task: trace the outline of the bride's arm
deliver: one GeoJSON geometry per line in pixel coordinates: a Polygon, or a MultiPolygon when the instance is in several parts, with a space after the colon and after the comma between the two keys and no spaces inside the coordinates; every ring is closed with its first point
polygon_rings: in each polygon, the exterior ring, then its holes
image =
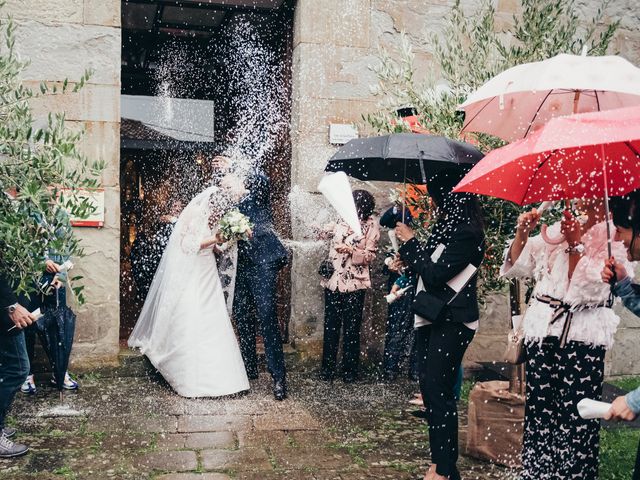
{"type": "Polygon", "coordinates": [[[224,240],[219,232],[218,231],[215,235],[208,237],[204,238],[201,242],[200,247],[201,250],[207,249],[214,246],[215,245],[224,243],[224,240]]]}

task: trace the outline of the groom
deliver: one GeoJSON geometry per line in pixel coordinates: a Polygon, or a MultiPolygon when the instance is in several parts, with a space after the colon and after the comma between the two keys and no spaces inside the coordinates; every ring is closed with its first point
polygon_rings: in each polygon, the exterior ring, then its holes
{"type": "Polygon", "coordinates": [[[239,204],[239,210],[248,217],[254,226],[252,239],[238,242],[238,257],[233,312],[238,332],[241,351],[249,379],[258,379],[258,370],[256,348],[256,322],[259,323],[264,343],[267,365],[274,382],[273,393],[276,400],[284,400],[287,395],[286,373],[280,328],[278,322],[276,304],[276,281],[278,272],[287,262],[287,252],[274,232],[270,200],[270,186],[268,178],[259,172],[255,171],[246,176],[245,187],[249,192],[248,196],[239,204]]]}

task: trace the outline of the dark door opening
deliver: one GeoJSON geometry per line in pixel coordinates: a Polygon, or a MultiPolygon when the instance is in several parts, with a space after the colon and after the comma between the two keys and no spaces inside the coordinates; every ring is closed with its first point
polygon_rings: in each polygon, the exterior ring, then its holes
{"type": "MultiPolygon", "coordinates": [[[[212,175],[210,160],[217,153],[240,148],[245,156],[253,158],[271,181],[271,199],[277,233],[283,238],[292,238],[287,197],[290,189],[291,146],[288,127],[290,111],[293,20],[294,0],[197,1],[193,0],[122,0],[122,112],[121,137],[121,317],[120,338],[125,341],[135,324],[144,300],[145,284],[157,265],[153,260],[144,272],[132,267],[132,254],[145,238],[151,238],[161,227],[161,221],[187,202],[208,183],[212,175]]],[[[278,293],[278,312],[285,339],[288,335],[290,308],[290,270],[284,269],[280,275],[278,293]]]]}

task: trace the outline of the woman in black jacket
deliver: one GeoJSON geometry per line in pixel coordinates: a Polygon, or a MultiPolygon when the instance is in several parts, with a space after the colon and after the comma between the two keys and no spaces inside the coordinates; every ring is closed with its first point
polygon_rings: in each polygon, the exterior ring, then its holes
{"type": "Polygon", "coordinates": [[[469,265],[478,268],[484,256],[484,237],[482,215],[477,198],[469,194],[450,193],[463,176],[462,172],[447,169],[428,180],[428,190],[437,208],[437,220],[433,226],[426,245],[421,244],[415,237],[411,229],[399,222],[396,228],[396,235],[403,244],[399,251],[402,262],[420,277],[414,304],[417,357],[421,390],[426,409],[432,457],[432,464],[424,480],[457,480],[461,478],[456,466],[458,455],[458,425],[455,390],[457,375],[467,348],[473,338],[478,325],[479,313],[477,294],[477,275],[473,275],[457,293],[446,283],[465,276],[464,272],[470,270],[469,265]]]}

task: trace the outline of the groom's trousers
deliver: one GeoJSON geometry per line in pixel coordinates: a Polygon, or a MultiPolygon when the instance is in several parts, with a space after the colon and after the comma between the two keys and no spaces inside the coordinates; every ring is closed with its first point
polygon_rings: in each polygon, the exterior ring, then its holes
{"type": "Polygon", "coordinates": [[[281,332],[278,324],[276,298],[276,284],[279,265],[275,264],[255,264],[239,256],[234,297],[234,315],[238,332],[240,347],[247,373],[251,377],[256,377],[258,372],[256,348],[256,320],[259,324],[261,333],[263,338],[268,369],[275,381],[284,380],[286,375],[281,332]]]}

